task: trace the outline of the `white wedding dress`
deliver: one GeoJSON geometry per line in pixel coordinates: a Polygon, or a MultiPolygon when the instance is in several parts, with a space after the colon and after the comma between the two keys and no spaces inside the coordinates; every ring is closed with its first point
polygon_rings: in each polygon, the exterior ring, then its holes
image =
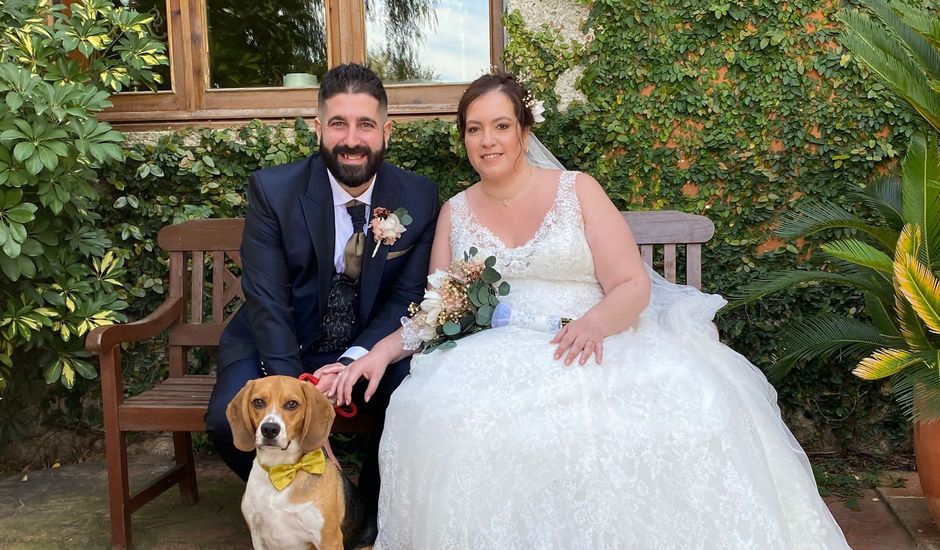
{"type": "MultiPolygon", "coordinates": [[[[844,537],[817,492],[809,461],[779,416],[774,389],[748,360],[719,342],[710,320],[725,300],[656,278],[651,303],[634,329],[604,339],[604,364],[566,367],[554,359],[550,333],[515,326],[486,330],[458,341],[456,348],[413,357],[411,374],[392,396],[380,450],[382,483],[377,548],[434,550],[455,549],[817,549],[848,548],[844,537]]],[[[510,249],[475,219],[463,193],[452,198],[451,247],[456,258],[473,245],[498,258],[497,268],[512,288],[504,300],[512,306],[514,317],[524,313],[579,317],[602,298],[574,187],[575,172],[563,172],[554,205],[530,243],[510,249]]]]}

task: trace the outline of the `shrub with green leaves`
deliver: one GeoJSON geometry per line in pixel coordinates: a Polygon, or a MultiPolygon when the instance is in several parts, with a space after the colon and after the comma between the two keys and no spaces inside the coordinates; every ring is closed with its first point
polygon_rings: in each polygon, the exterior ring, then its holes
{"type": "Polygon", "coordinates": [[[151,39],[148,26],[152,18],[102,0],[77,1],[68,7],[45,0],[4,0],[0,5],[0,193],[0,420],[0,438],[22,434],[23,426],[12,424],[18,416],[4,412],[22,406],[26,395],[43,394],[34,390],[44,382],[72,388],[79,378],[92,379],[97,375],[84,350],[84,335],[98,325],[124,320],[123,260],[108,251],[112,243],[99,224],[98,171],[110,161],[124,161],[123,136],[96,118],[96,113],[109,106],[108,95],[135,83],[152,87],[159,78],[150,68],[167,62],[163,45],[151,39]]]}
{"type": "Polygon", "coordinates": [[[742,288],[732,306],[744,304],[783,289],[818,282],[854,288],[863,293],[867,320],[825,313],[789,327],[772,373],[783,376],[799,360],[831,357],[837,353],[859,362],[852,372],[861,378],[875,380],[890,377],[903,410],[916,421],[940,419],[940,203],[940,154],[936,140],[940,129],[940,26],[932,13],[899,1],[863,0],[866,10],[847,9],[840,18],[847,28],[843,40],[856,56],[929,124],[927,133],[914,133],[901,168],[901,178],[884,178],[869,184],[856,200],[873,211],[869,219],[828,201],[806,200],[784,218],[777,234],[789,240],[841,228],[847,234],[822,245],[826,261],[817,270],[790,270],[774,272],[742,288]]]}

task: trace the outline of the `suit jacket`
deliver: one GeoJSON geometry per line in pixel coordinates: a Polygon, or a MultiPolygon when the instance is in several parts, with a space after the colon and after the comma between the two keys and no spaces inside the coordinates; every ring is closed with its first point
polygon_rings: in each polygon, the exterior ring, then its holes
{"type": "MultiPolygon", "coordinates": [[[[251,175],[249,187],[249,201],[241,249],[242,283],[246,301],[222,333],[219,350],[219,370],[240,359],[258,357],[266,374],[300,375],[321,332],[321,323],[334,270],[334,205],[326,167],[318,155],[301,161],[261,170],[251,175]]],[[[372,208],[384,207],[392,211],[404,206],[413,219],[399,239],[391,246],[381,245],[373,258],[371,253],[376,245],[371,231],[367,232],[359,292],[359,316],[363,329],[351,344],[369,349],[379,340],[396,330],[410,303],[421,301],[425,287],[431,247],[439,207],[436,183],[427,178],[383,162],[378,172],[372,197],[372,208]]]]}

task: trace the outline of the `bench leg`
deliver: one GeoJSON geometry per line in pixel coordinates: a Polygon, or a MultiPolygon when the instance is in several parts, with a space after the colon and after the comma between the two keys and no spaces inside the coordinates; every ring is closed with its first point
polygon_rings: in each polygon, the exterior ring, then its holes
{"type": "Polygon", "coordinates": [[[112,547],[116,549],[125,549],[131,546],[131,514],[127,462],[126,443],[124,433],[117,430],[106,430],[106,454],[109,502],[111,525],[111,537],[112,547]]]}
{"type": "Polygon", "coordinates": [[[192,437],[190,432],[173,432],[174,451],[176,464],[184,467],[184,474],[180,481],[180,492],[183,503],[191,505],[197,503],[199,499],[195,468],[195,463],[192,445],[192,437]]]}

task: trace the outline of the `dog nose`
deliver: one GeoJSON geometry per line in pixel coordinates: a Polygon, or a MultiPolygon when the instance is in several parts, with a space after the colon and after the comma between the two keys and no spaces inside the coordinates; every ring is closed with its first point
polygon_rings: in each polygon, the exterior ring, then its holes
{"type": "Polygon", "coordinates": [[[280,432],[280,426],[276,423],[270,422],[266,422],[261,425],[261,432],[263,436],[267,439],[271,439],[277,437],[280,432]]]}

